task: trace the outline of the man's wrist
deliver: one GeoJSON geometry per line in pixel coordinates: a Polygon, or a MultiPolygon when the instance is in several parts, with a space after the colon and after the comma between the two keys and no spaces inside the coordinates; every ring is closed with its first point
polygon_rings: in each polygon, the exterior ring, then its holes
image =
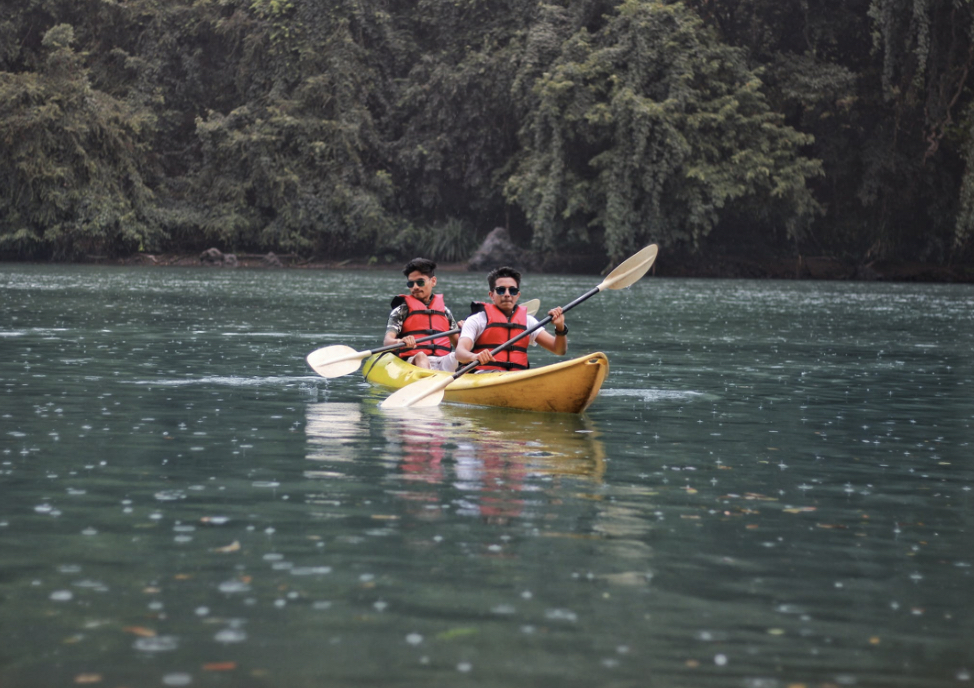
{"type": "Polygon", "coordinates": [[[556,325],[555,334],[555,336],[565,336],[567,335],[569,330],[568,329],[567,325],[563,325],[562,329],[558,329],[556,325]]]}

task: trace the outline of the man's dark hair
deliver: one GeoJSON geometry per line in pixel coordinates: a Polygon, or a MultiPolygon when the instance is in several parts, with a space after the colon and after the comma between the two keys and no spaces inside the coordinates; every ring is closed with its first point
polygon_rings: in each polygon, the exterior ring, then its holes
{"type": "Polygon", "coordinates": [[[494,290],[497,278],[513,278],[516,282],[518,287],[520,287],[521,279],[521,273],[512,267],[505,266],[497,268],[488,274],[487,278],[490,290],[492,293],[494,290]]]}
{"type": "Polygon", "coordinates": [[[408,263],[403,270],[403,274],[408,277],[412,272],[417,271],[424,275],[431,277],[434,276],[434,272],[436,267],[436,263],[430,260],[423,258],[415,258],[408,263]]]}

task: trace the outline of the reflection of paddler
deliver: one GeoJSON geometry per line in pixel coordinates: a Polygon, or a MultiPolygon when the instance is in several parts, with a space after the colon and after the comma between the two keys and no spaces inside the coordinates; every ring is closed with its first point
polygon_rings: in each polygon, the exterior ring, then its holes
{"type": "Polygon", "coordinates": [[[518,462],[528,475],[575,476],[600,481],[605,471],[605,447],[593,422],[584,416],[562,414],[528,415],[517,411],[451,406],[443,408],[443,413],[454,425],[454,442],[489,444],[490,452],[518,462]]]}
{"type": "Polygon", "coordinates": [[[425,409],[421,418],[413,419],[413,422],[404,422],[397,429],[397,439],[402,445],[403,455],[400,467],[407,479],[431,483],[442,483],[445,476],[443,462],[446,457],[446,452],[444,448],[446,426],[439,413],[430,413],[425,409]]]}
{"type": "MultiPolygon", "coordinates": [[[[398,469],[408,480],[440,485],[454,479],[454,486],[465,493],[457,512],[484,517],[491,521],[503,521],[520,514],[523,508],[521,493],[526,483],[539,476],[568,478],[601,481],[605,468],[605,449],[598,432],[587,417],[549,413],[541,417],[496,409],[491,410],[466,407],[435,407],[378,415],[384,424],[384,433],[390,443],[400,445],[402,453],[398,469]],[[454,474],[449,476],[451,457],[454,474]]],[[[398,492],[405,500],[426,502],[441,501],[438,493],[415,489],[398,492]]],[[[430,509],[424,517],[439,516],[438,510],[430,509]]]]}
{"type": "Polygon", "coordinates": [[[305,431],[308,447],[306,459],[323,461],[354,461],[354,447],[367,437],[367,429],[363,426],[361,403],[330,403],[326,402],[306,405],[306,416],[305,431]]]}

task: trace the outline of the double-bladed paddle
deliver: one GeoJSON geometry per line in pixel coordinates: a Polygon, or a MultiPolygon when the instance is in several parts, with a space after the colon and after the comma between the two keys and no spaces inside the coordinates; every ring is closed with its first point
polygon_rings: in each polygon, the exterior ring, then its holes
{"type": "MultiPolygon", "coordinates": [[[[412,407],[428,407],[438,405],[444,396],[444,390],[455,380],[477,366],[478,362],[474,360],[448,377],[435,376],[424,378],[402,388],[385,399],[379,406],[384,409],[394,409],[412,407]]],[[[651,268],[659,248],[653,244],[644,248],[619,265],[598,285],[562,308],[563,313],[567,311],[603,290],[610,289],[616,290],[628,287],[640,279],[651,268]]],[[[492,356],[510,347],[515,343],[551,321],[553,317],[549,315],[535,325],[492,350],[492,356]]]]}
{"type": "MultiPolygon", "coordinates": [[[[405,346],[399,343],[367,351],[357,351],[347,345],[334,345],[318,349],[310,353],[306,358],[309,365],[317,373],[326,378],[335,378],[349,374],[359,369],[361,361],[373,354],[396,350],[405,346]]],[[[459,333],[461,329],[454,329],[449,331],[435,334],[416,339],[417,343],[441,337],[459,333]]],[[[524,303],[530,315],[536,313],[540,306],[540,300],[533,299],[524,303]]]]}

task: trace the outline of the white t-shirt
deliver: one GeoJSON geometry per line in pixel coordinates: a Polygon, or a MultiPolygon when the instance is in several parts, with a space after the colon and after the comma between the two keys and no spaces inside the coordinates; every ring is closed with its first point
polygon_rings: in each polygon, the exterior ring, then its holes
{"type": "MultiPolygon", "coordinates": [[[[477,339],[486,329],[488,323],[487,314],[482,311],[471,315],[465,319],[460,335],[460,339],[467,338],[472,342],[476,344],[477,339]]],[[[536,345],[536,338],[543,330],[543,328],[538,328],[525,338],[529,340],[530,345],[536,345]]],[[[527,328],[529,329],[537,325],[539,321],[533,316],[528,313],[526,321],[527,328]]]]}

